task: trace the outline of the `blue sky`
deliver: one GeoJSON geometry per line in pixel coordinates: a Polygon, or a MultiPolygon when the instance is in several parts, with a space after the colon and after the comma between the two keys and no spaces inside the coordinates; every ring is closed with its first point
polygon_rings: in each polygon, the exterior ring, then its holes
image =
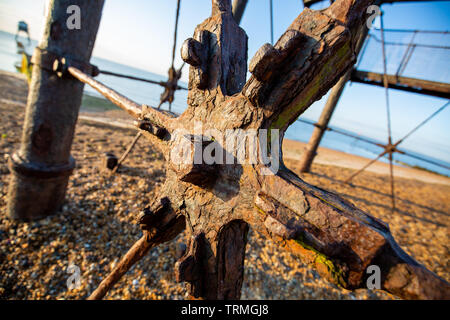
{"type": "MultiPolygon", "coordinates": [[[[176,4],[176,0],[106,0],[101,24],[93,55],[138,68],[165,75],[170,64],[176,4]]],[[[386,115],[383,89],[354,83],[347,86],[333,118],[330,124],[386,141],[386,115]]],[[[436,2],[423,2],[383,5],[385,28],[398,28],[432,30],[450,30],[450,1],[436,2]]],[[[390,90],[393,133],[395,141],[446,102],[442,99],[390,90]]],[[[407,140],[402,146],[450,162],[450,107],[407,140]]],[[[0,30],[15,33],[18,20],[24,20],[29,23],[32,38],[39,39],[44,19],[44,10],[45,0],[0,0],[0,30]]],[[[259,47],[270,40],[269,9],[269,0],[249,0],[241,25],[249,36],[249,59],[259,47]]],[[[210,15],[210,0],[182,0],[178,36],[178,49],[186,38],[191,37],[196,26],[210,15]]],[[[301,0],[274,0],[274,38],[278,39],[303,8],[301,0]]],[[[309,109],[304,116],[311,119],[317,119],[326,99],[324,98],[309,109]]],[[[446,70],[441,70],[449,83],[449,62],[446,70]]],[[[177,50],[176,65],[181,65],[181,60],[177,50]]],[[[425,70],[428,65],[423,61],[419,61],[425,70]]],[[[443,59],[450,61],[450,56],[447,52],[443,59]]],[[[187,81],[187,72],[183,72],[183,80],[187,81]]],[[[373,25],[379,26],[378,18],[373,25]]],[[[440,72],[437,76],[443,77],[440,72]]]]}

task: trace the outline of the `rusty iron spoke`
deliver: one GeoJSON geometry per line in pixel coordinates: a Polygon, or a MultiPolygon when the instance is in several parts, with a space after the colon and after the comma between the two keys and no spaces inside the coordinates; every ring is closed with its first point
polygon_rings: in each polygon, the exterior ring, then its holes
{"type": "Polygon", "coordinates": [[[271,238],[281,246],[298,256],[301,260],[316,267],[321,276],[342,287],[350,289],[365,288],[364,273],[368,265],[375,264],[381,268],[382,289],[405,298],[413,298],[415,292],[421,292],[421,298],[432,298],[448,296],[449,288],[445,281],[417,263],[400,248],[393,238],[387,225],[381,221],[363,212],[337,195],[310,185],[288,170],[283,169],[275,176],[260,176],[261,188],[255,196],[255,210],[250,225],[259,232],[271,238]],[[413,291],[406,283],[418,285],[413,291]],[[403,278],[405,282],[393,280],[403,278]]]}
{"type": "Polygon", "coordinates": [[[134,147],[138,141],[141,136],[142,136],[142,132],[140,131],[138,131],[138,132],[131,143],[118,161],[116,165],[113,169],[112,171],[113,173],[117,172],[121,165],[127,157],[134,147]]]}
{"type": "Polygon", "coordinates": [[[173,240],[176,236],[184,230],[185,226],[185,220],[183,215],[179,212],[174,211],[171,206],[169,199],[164,197],[154,203],[151,209],[147,207],[139,218],[139,223],[143,232],[142,236],[129,250],[111,272],[100,284],[94,292],[90,295],[89,300],[101,300],[107,293],[133,265],[143,258],[148,252],[152,248],[162,243],[173,240]]]}
{"type": "Polygon", "coordinates": [[[124,110],[136,119],[144,118],[153,122],[157,125],[170,131],[172,127],[170,125],[173,118],[151,107],[147,106],[146,105],[145,112],[142,111],[142,107],[135,102],[129,99],[112,89],[106,86],[78,69],[72,67],[68,67],[68,72],[80,81],[89,85],[100,93],[109,100],[119,107],[124,110]]]}
{"type": "Polygon", "coordinates": [[[141,115],[141,107],[140,105],[117,92],[101,83],[85,73],[78,69],[73,67],[69,67],[68,70],[69,73],[80,81],[89,85],[96,90],[113,103],[128,113],[135,118],[139,119],[141,115]]]}

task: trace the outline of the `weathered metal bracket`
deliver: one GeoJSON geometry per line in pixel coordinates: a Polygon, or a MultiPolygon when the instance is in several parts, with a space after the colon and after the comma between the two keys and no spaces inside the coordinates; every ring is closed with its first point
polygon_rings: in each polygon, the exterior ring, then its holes
{"type": "Polygon", "coordinates": [[[67,69],[70,67],[74,67],[93,77],[99,75],[99,70],[97,66],[87,63],[86,63],[74,58],[61,56],[54,52],[36,47],[33,55],[31,60],[32,64],[50,72],[54,72],[61,78],[65,76],[71,76],[67,69]]]}
{"type": "Polygon", "coordinates": [[[69,163],[63,165],[55,166],[42,166],[36,163],[25,162],[17,153],[14,153],[8,160],[9,169],[23,176],[32,178],[45,179],[55,178],[62,177],[70,176],[72,172],[75,167],[75,159],[70,156],[69,163]]]}

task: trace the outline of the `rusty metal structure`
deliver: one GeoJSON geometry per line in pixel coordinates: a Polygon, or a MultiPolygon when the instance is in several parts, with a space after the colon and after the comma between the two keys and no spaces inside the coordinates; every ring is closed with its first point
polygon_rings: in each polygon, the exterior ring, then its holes
{"type": "MultiPolygon", "coordinates": [[[[177,37],[178,23],[180,8],[180,4],[181,0],[177,1],[176,17],[172,55],[172,62],[168,72],[169,77],[167,82],[157,82],[130,76],[126,76],[110,72],[100,71],[100,73],[113,75],[121,77],[124,77],[135,80],[159,84],[165,88],[161,96],[159,104],[157,108],[159,110],[163,103],[169,102],[169,112],[171,112],[171,105],[174,99],[175,90],[187,90],[187,88],[178,86],[178,82],[182,74],[180,74],[185,64],[184,62],[178,71],[174,67],[177,37]]],[[[128,147],[117,162],[115,162],[114,166],[106,167],[112,170],[112,173],[116,173],[119,169],[121,165],[126,159],[140,138],[142,134],[139,130],[138,132],[128,147]]],[[[233,0],[233,16],[237,24],[239,25],[247,4],[247,0],[233,0]]],[[[106,155],[106,156],[108,160],[108,155],[106,155]]]]}
{"type": "MultiPolygon", "coordinates": [[[[303,172],[309,172],[319,145],[324,134],[328,129],[383,148],[383,151],[374,159],[370,161],[364,166],[345,180],[344,183],[351,183],[352,179],[362,172],[385,155],[389,157],[392,210],[395,210],[395,198],[393,164],[393,154],[396,152],[434,165],[448,169],[447,166],[401,150],[397,148],[405,139],[447,107],[449,103],[446,103],[429,117],[418,125],[402,138],[395,143],[392,140],[389,95],[388,89],[394,89],[411,92],[443,98],[450,99],[450,84],[405,77],[401,76],[407,65],[417,44],[413,43],[415,35],[420,32],[431,33],[440,33],[445,34],[448,32],[424,31],[415,30],[412,38],[406,49],[400,64],[395,75],[388,75],[387,70],[386,51],[385,47],[387,44],[392,45],[405,45],[401,43],[390,43],[384,40],[385,31],[383,23],[383,17],[380,15],[381,26],[380,30],[381,34],[381,40],[367,33],[367,28],[364,29],[365,34],[363,39],[357,48],[356,55],[362,48],[361,57],[370,37],[381,44],[383,64],[383,74],[371,72],[361,71],[356,68],[347,72],[339,81],[332,90],[317,123],[312,123],[315,127],[300,161],[300,170],[303,172]],[[388,139],[387,144],[379,144],[356,135],[345,133],[339,130],[329,128],[328,125],[344,89],[345,84],[350,81],[383,87],[385,89],[388,139]],[[363,45],[365,39],[364,49],[363,45]]],[[[304,0],[305,6],[309,6],[322,1],[313,1],[304,0]]],[[[377,6],[386,3],[403,2],[401,1],[382,1],[376,1],[377,6]]],[[[432,45],[421,45],[423,46],[444,49],[450,49],[449,47],[432,45]]],[[[408,30],[388,30],[396,32],[404,31],[408,32],[408,30]]],[[[300,122],[310,123],[310,122],[299,119],[300,122]]]]}
{"type": "Polygon", "coordinates": [[[29,220],[41,218],[56,212],[62,204],[65,196],[68,180],[71,173],[75,166],[75,161],[70,154],[74,131],[78,115],[84,85],[71,77],[58,77],[53,70],[53,63],[57,57],[63,57],[86,72],[93,74],[88,66],[100,21],[103,4],[103,0],[90,3],[82,0],[70,1],[52,1],[43,38],[33,56],[32,61],[35,66],[33,70],[20,149],[10,157],[10,169],[12,173],[8,197],[8,212],[12,218],[22,220],[29,220]],[[71,5],[78,5],[85,14],[84,28],[72,31],[66,28],[67,8],[71,5]]]}
{"type": "MultiPolygon", "coordinates": [[[[242,285],[247,234],[250,227],[316,267],[319,273],[333,283],[348,289],[365,288],[366,268],[376,263],[381,269],[382,289],[406,299],[450,299],[450,285],[406,254],[394,240],[387,225],[357,208],[337,195],[308,184],[285,167],[282,156],[273,143],[281,145],[285,131],[311,104],[325,94],[352,67],[356,48],[371,0],[337,0],[327,10],[317,11],[306,9],[297,17],[274,45],[264,44],[250,61],[249,70],[252,75],[246,82],[247,64],[247,36],[233,18],[231,0],[212,0],[211,16],[197,26],[193,36],[185,41],[181,49],[182,59],[190,65],[188,107],[180,116],[145,105],[140,105],[99,82],[83,66],[61,56],[57,60],[55,71],[61,77],[89,85],[132,116],[144,136],[161,151],[167,161],[166,180],[161,190],[160,198],[142,212],[139,221],[144,234],[91,295],[90,299],[101,299],[126,271],[156,245],[171,240],[185,229],[189,241],[186,251],[175,265],[176,280],[186,282],[191,297],[206,299],[239,299],[242,285]],[[229,130],[257,130],[257,145],[269,152],[269,162],[247,164],[236,161],[238,155],[220,141],[219,135],[226,135],[229,130]],[[197,154],[212,150],[233,161],[210,163],[196,161],[197,154]],[[190,146],[182,163],[173,161],[172,154],[185,145],[190,146]],[[263,132],[279,132],[279,138],[273,133],[267,143],[261,136],[263,132]],[[279,170],[273,170],[273,163],[280,162],[279,170]],[[204,128],[197,133],[198,122],[204,128]]],[[[59,5],[67,1],[53,1],[59,5]]]]}

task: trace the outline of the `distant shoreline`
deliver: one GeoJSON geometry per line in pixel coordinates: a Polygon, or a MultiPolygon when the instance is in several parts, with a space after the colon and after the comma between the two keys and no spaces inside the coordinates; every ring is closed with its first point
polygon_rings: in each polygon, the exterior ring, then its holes
{"type": "MultiPolygon", "coordinates": [[[[97,122],[103,125],[107,125],[124,128],[132,128],[132,119],[123,111],[105,98],[96,96],[85,92],[82,99],[82,105],[80,109],[80,119],[90,122],[97,122]]],[[[364,166],[369,160],[368,158],[324,147],[319,147],[315,162],[319,164],[330,165],[346,168],[358,169],[364,166]]],[[[422,168],[401,163],[401,165],[395,164],[395,176],[420,180],[426,182],[450,185],[450,178],[442,174],[422,168]]],[[[286,159],[299,160],[306,143],[299,141],[285,138],[283,145],[283,154],[286,159]]],[[[389,164],[378,161],[366,170],[378,174],[389,174],[389,164]]],[[[12,76],[21,81],[26,87],[24,75],[0,70],[0,75],[12,76]]],[[[25,107],[26,98],[25,94],[18,103],[25,107]]],[[[5,102],[2,98],[0,102],[5,102]]]]}

